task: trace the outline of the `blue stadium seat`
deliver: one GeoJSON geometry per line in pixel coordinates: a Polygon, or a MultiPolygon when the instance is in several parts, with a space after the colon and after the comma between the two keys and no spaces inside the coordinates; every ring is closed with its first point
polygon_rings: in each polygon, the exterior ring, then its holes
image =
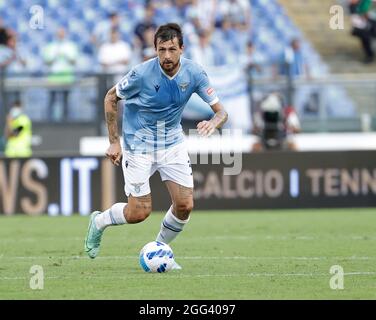
{"type": "MultiPolygon", "coordinates": [[[[98,66],[94,49],[90,42],[92,32],[97,24],[108,17],[108,12],[117,11],[122,18],[121,29],[124,40],[131,42],[134,28],[137,22],[143,18],[144,11],[143,6],[146,0],[32,0],[0,0],[0,15],[6,25],[19,32],[19,41],[28,53],[30,52],[28,67],[31,72],[41,72],[44,67],[41,52],[48,42],[52,41],[58,28],[62,26],[67,28],[69,38],[76,42],[81,52],[79,64],[79,71],[88,71],[97,70],[98,66]],[[41,30],[32,30],[29,25],[30,15],[29,9],[33,5],[40,5],[44,10],[45,29],[41,30]]],[[[274,62],[293,37],[299,37],[302,41],[302,47],[312,70],[318,75],[322,75],[328,72],[328,67],[290,19],[281,5],[275,0],[251,0],[252,27],[251,32],[247,37],[253,41],[257,50],[269,63],[274,62]]],[[[175,21],[179,21],[178,12],[174,9],[160,11],[157,15],[157,22],[162,23],[170,21],[173,16],[175,21]]],[[[333,99],[346,100],[345,92],[337,87],[331,87],[326,98],[333,99]]],[[[348,104],[348,109],[352,107],[348,104]]]]}

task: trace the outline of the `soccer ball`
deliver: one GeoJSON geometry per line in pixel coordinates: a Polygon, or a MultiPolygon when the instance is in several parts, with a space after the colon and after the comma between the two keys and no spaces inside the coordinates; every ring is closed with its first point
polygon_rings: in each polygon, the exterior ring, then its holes
{"type": "Polygon", "coordinates": [[[157,273],[156,272],[160,273],[167,272],[173,268],[174,262],[174,257],[173,252],[170,246],[162,242],[154,241],[147,244],[141,249],[139,259],[140,265],[145,272],[157,273]]]}

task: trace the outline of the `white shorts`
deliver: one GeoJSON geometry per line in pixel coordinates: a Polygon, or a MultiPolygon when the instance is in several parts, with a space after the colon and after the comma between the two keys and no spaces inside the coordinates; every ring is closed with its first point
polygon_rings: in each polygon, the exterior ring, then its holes
{"type": "Polygon", "coordinates": [[[192,169],[185,141],[176,145],[166,149],[156,151],[152,153],[142,154],[135,154],[123,149],[122,165],[125,183],[124,188],[126,196],[133,195],[131,196],[138,197],[149,194],[151,191],[149,183],[150,177],[157,171],[159,171],[162,181],[169,180],[186,187],[193,188],[193,182],[192,169]]]}

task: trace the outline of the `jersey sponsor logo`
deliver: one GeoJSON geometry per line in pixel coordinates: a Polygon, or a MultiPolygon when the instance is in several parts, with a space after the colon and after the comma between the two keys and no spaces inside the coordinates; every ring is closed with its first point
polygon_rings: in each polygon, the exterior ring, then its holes
{"type": "Polygon", "coordinates": [[[136,77],[136,72],[134,71],[132,71],[130,75],[130,78],[132,78],[136,77]]]}
{"type": "Polygon", "coordinates": [[[140,187],[145,183],[132,183],[130,184],[134,187],[135,193],[139,193],[140,191],[140,187]]]}
{"type": "Polygon", "coordinates": [[[180,89],[181,87],[182,92],[185,92],[188,87],[190,83],[189,82],[187,83],[183,83],[179,84],[180,89]]]}
{"type": "Polygon", "coordinates": [[[212,95],[214,93],[214,89],[210,87],[210,89],[209,87],[206,91],[208,95],[212,95]]]}
{"type": "Polygon", "coordinates": [[[158,92],[160,88],[160,86],[158,85],[154,85],[156,92],[158,92]]]}

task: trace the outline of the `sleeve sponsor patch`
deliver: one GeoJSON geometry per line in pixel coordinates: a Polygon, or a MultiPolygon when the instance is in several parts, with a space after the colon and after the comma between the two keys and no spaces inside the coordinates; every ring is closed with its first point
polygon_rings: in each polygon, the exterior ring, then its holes
{"type": "Polygon", "coordinates": [[[128,86],[129,82],[127,78],[124,78],[120,83],[120,89],[123,90],[128,86]]]}

